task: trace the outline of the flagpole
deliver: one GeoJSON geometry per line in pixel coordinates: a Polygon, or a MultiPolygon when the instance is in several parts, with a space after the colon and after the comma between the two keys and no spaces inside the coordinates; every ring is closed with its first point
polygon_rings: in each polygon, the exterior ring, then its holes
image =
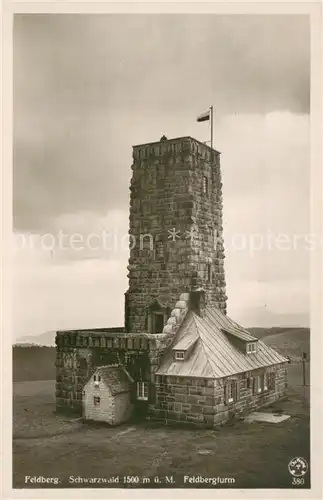
{"type": "Polygon", "coordinates": [[[211,139],[210,143],[211,145],[211,149],[213,149],[213,105],[211,105],[210,108],[210,112],[211,128],[211,139]]]}

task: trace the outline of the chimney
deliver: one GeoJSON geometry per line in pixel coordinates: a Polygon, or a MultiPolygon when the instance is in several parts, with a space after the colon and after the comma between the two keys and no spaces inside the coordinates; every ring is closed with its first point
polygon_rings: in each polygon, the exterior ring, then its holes
{"type": "Polygon", "coordinates": [[[197,289],[190,292],[189,305],[189,309],[193,311],[196,314],[202,317],[203,317],[206,305],[206,299],[205,292],[201,287],[197,289]]]}

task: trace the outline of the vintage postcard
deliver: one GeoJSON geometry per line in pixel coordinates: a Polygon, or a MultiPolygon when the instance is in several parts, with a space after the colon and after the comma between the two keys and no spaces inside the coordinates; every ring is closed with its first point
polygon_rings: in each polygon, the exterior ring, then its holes
{"type": "Polygon", "coordinates": [[[202,4],[88,4],[44,2],[4,5],[4,130],[4,203],[4,249],[4,318],[11,336],[6,335],[5,357],[4,405],[13,407],[3,421],[8,452],[4,498],[101,498],[140,495],[248,498],[321,498],[321,326],[322,184],[320,154],[321,87],[320,9],[316,3],[202,4]]]}

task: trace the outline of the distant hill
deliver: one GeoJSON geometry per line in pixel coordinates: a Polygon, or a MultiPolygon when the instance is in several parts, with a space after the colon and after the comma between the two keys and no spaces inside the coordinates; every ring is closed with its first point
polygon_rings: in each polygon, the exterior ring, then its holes
{"type": "MultiPolygon", "coordinates": [[[[56,331],[47,331],[39,335],[34,335],[24,336],[17,339],[15,345],[26,345],[51,346],[55,346],[56,331]]],[[[124,331],[124,327],[117,326],[119,327],[97,328],[93,328],[93,330],[100,331],[98,330],[107,331],[120,332],[124,331]]]]}
{"type": "Polygon", "coordinates": [[[267,337],[268,336],[290,332],[294,332],[295,333],[296,331],[305,333],[305,335],[309,334],[309,328],[303,327],[251,327],[246,329],[248,330],[248,331],[257,337],[261,339],[266,336],[267,337]]]}
{"type": "Polygon", "coordinates": [[[31,335],[22,337],[17,339],[16,345],[28,344],[32,345],[51,346],[55,346],[55,341],[56,331],[48,331],[36,336],[31,335]]]}
{"type": "Polygon", "coordinates": [[[13,346],[13,382],[44,380],[54,380],[56,376],[55,359],[56,361],[56,350],[54,347],[50,347],[23,345],[13,346]]]}
{"type": "Polygon", "coordinates": [[[262,339],[265,343],[285,356],[289,356],[292,361],[298,361],[302,359],[302,353],[305,352],[308,359],[310,359],[310,328],[291,328],[289,329],[282,329],[282,331],[271,332],[267,335],[263,336],[262,339]]]}

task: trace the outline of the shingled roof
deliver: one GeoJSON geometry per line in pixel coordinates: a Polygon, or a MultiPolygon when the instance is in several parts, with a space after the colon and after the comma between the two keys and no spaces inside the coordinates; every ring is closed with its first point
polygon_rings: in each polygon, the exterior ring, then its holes
{"type": "Polygon", "coordinates": [[[161,375],[209,378],[222,378],[264,367],[287,362],[287,359],[258,339],[250,334],[244,329],[221,312],[217,307],[207,307],[202,317],[196,314],[192,310],[188,312],[169,349],[165,354],[155,375],[161,375]],[[237,337],[246,342],[257,342],[257,352],[252,354],[245,354],[235,345],[233,337],[237,337]],[[182,361],[174,360],[173,350],[184,350],[186,342],[191,346],[193,341],[195,344],[186,359],[182,361]]]}
{"type": "Polygon", "coordinates": [[[86,383],[84,387],[87,385],[94,375],[100,375],[103,383],[108,386],[112,394],[115,395],[124,392],[128,392],[131,388],[131,383],[133,381],[128,373],[123,366],[119,365],[113,365],[109,366],[103,366],[97,367],[95,371],[91,376],[86,383]]]}

